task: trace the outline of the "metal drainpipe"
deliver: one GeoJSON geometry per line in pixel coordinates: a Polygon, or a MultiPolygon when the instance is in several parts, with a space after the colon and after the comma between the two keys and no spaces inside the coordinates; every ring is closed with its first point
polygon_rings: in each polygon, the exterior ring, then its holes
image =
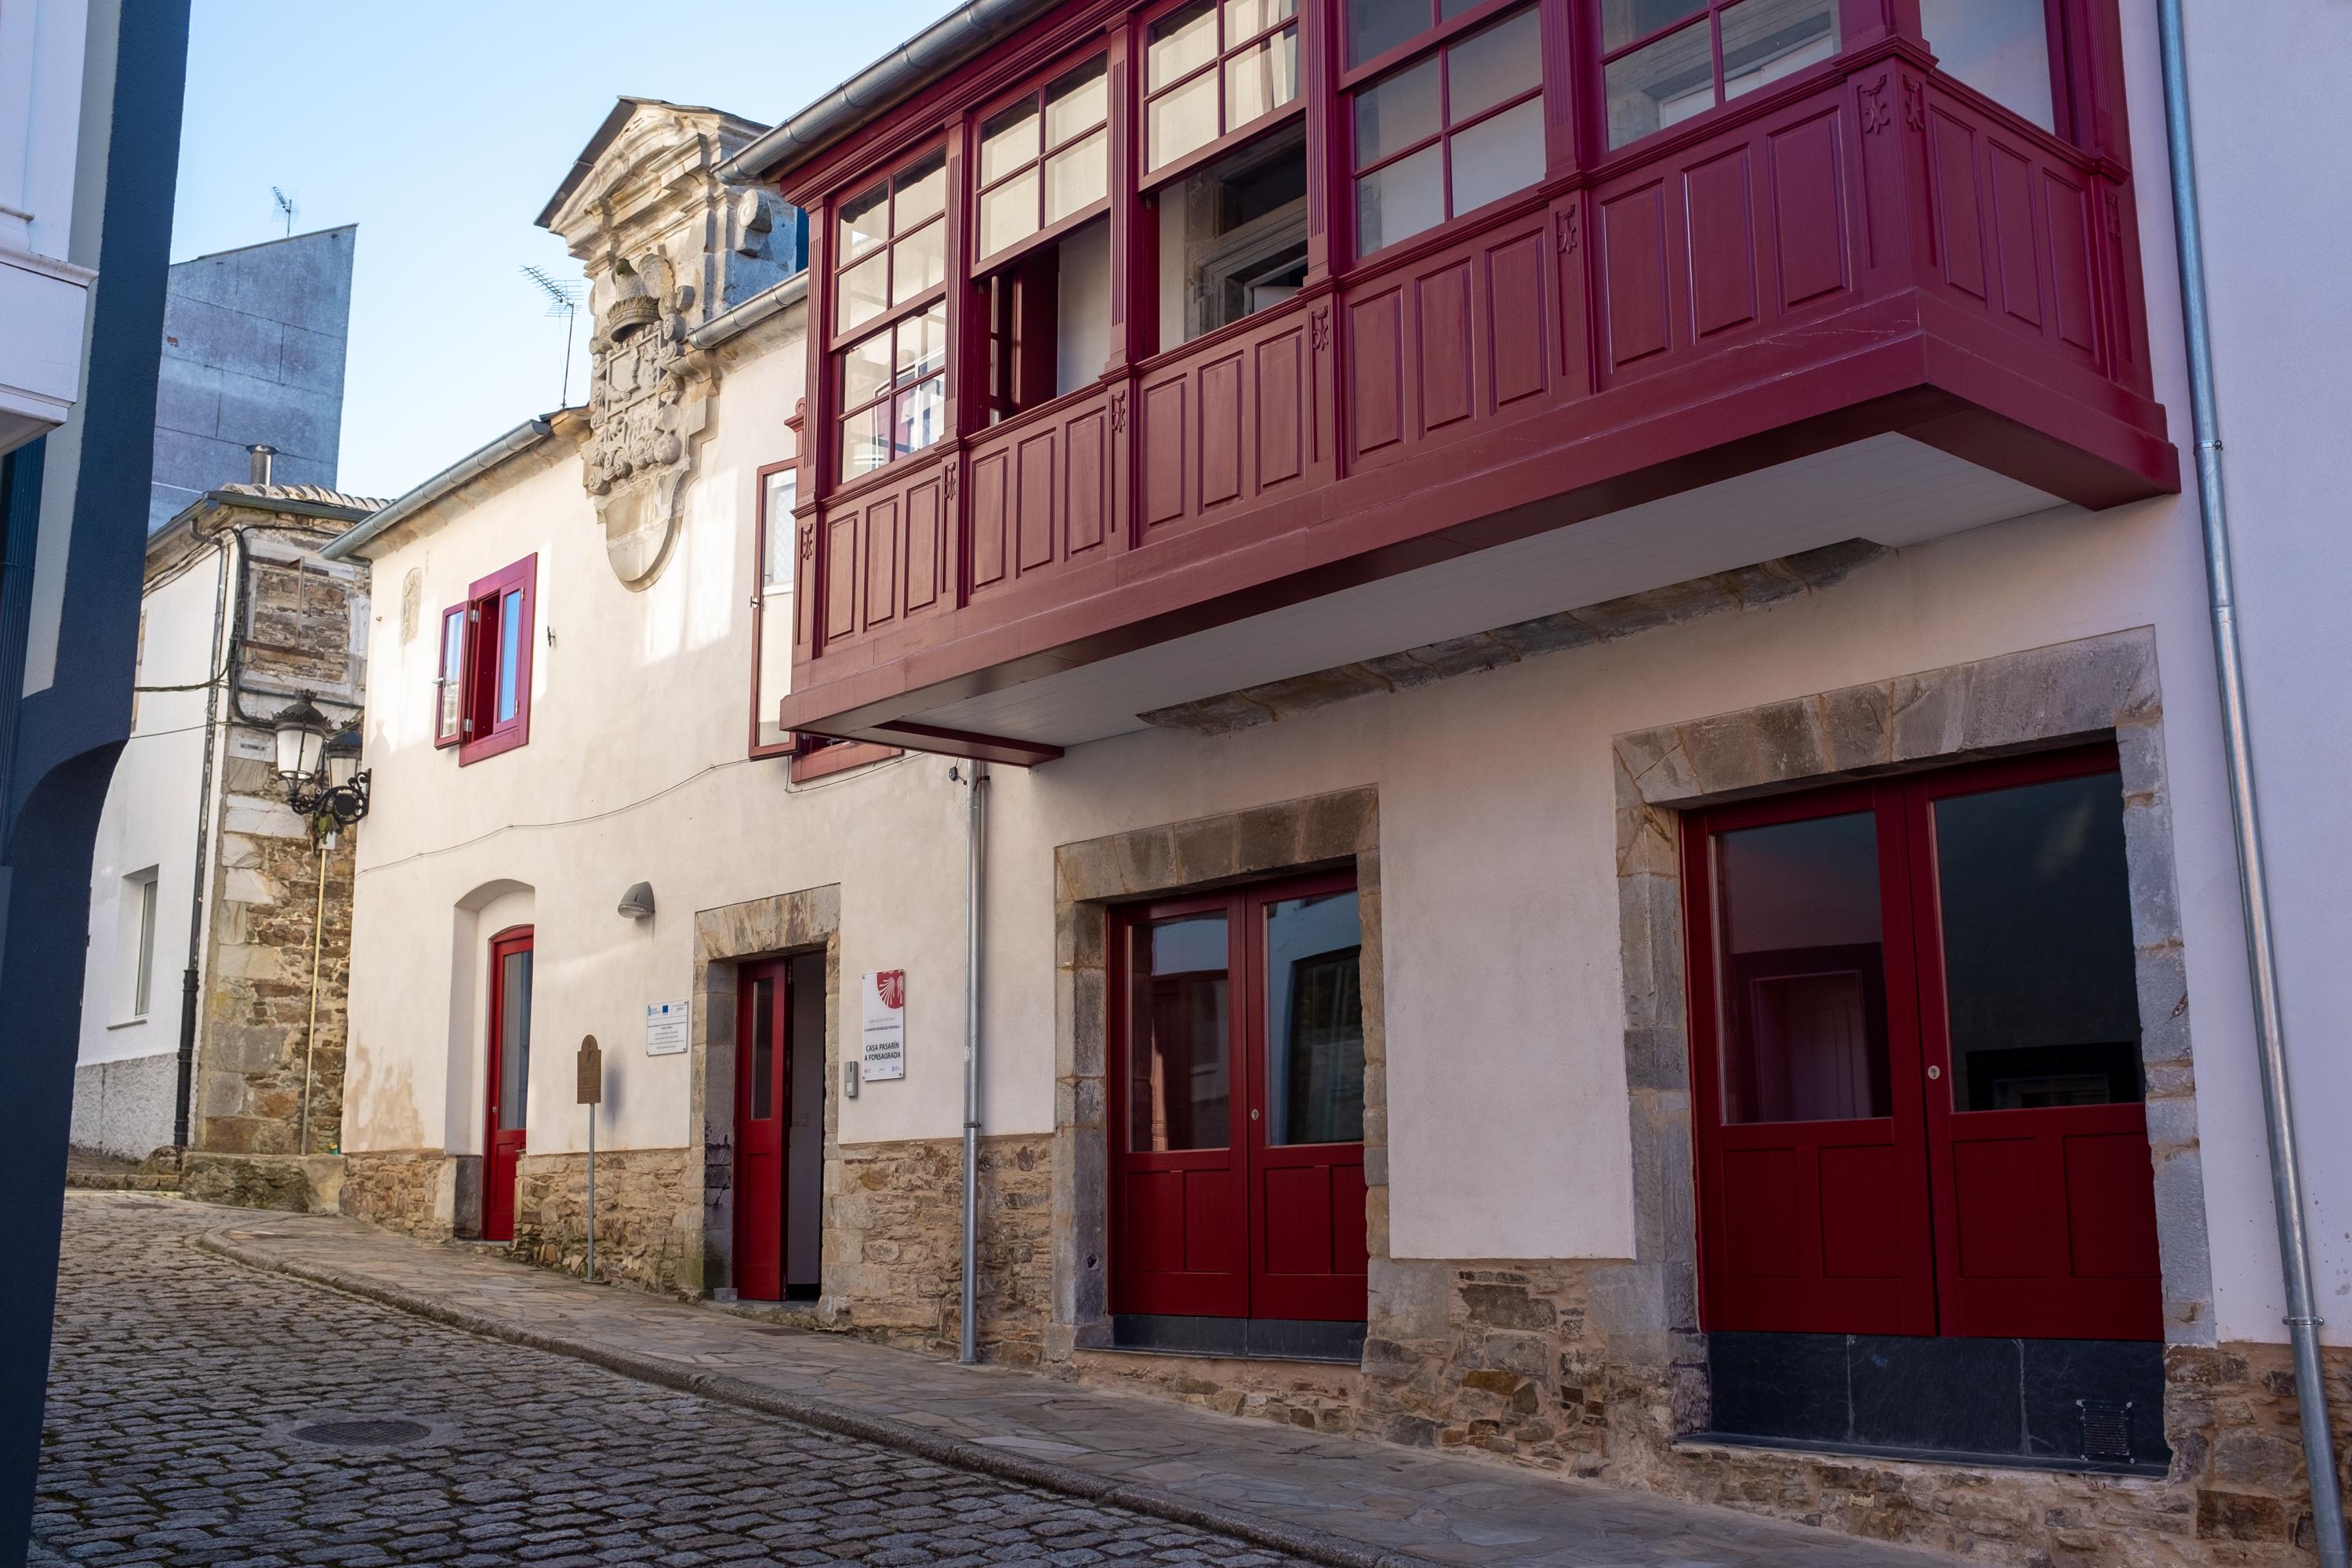
{"type": "Polygon", "coordinates": [[[2246,690],[2237,625],[2190,121],[2180,0],[2159,0],[2158,10],[2168,147],[2194,426],[2200,508],[2221,701],[2224,750],[2245,926],[2275,1215],[2317,1552],[2322,1568],[2347,1568],[2346,1535],[2318,1337],[2318,1315],[2289,1078],[2252,765],[2246,690]]]}
{"type": "Polygon", "coordinates": [[[173,1145],[183,1152],[190,1146],[195,1048],[200,995],[200,971],[215,760],[219,733],[218,711],[224,688],[234,683],[224,657],[224,635],[233,595],[241,599],[243,530],[233,528],[215,536],[221,553],[220,586],[216,594],[214,631],[207,653],[207,668],[224,671],[207,691],[203,760],[200,776],[196,842],[193,866],[187,963],[184,972],[177,1054],[173,1145]]]}
{"type": "Polygon", "coordinates": [[[309,1135],[311,1105],[322,950],[324,904],[327,882],[330,838],[324,834],[319,836],[313,933],[310,984],[309,1012],[299,1125],[297,1155],[305,1156],[310,1153],[309,1135]]]}
{"type": "Polygon", "coordinates": [[[980,1087],[982,921],[984,889],[985,794],[989,780],[985,762],[969,763],[967,858],[966,954],[962,1221],[960,1362],[970,1365],[979,1361],[976,1323],[977,1205],[977,1150],[980,1127],[980,1087]]]}

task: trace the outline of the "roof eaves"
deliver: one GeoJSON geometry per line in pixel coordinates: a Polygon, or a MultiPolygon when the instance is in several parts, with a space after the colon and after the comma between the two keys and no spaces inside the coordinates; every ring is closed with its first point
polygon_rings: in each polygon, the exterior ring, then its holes
{"type": "Polygon", "coordinates": [[[327,560],[342,560],[357,554],[367,543],[474,479],[494,470],[509,459],[532,448],[554,435],[556,419],[565,410],[528,420],[415,488],[331,541],[319,553],[327,560]]]}

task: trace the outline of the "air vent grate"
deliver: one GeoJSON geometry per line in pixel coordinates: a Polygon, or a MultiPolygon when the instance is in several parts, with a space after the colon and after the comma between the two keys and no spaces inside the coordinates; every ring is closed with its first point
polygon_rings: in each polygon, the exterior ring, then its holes
{"type": "Polygon", "coordinates": [[[2082,1423],[2082,1458],[2087,1460],[2128,1462],[2134,1458],[2132,1439],[2133,1403],[2128,1401],[2077,1399],[2082,1423]]]}

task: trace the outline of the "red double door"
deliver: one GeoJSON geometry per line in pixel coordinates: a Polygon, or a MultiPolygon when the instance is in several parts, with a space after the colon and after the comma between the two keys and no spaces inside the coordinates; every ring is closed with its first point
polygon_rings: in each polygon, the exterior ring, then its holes
{"type": "Polygon", "coordinates": [[[738,973],[738,1047],[735,1069],[734,1284],[741,1300],[768,1301],[814,1294],[820,1280],[820,1198],[822,1148],[824,960],[820,953],[746,964],[738,973]]]}
{"type": "Polygon", "coordinates": [[[490,942],[487,1027],[488,1119],[480,1235],[484,1240],[508,1241],[513,1239],[518,1166],[526,1144],[534,929],[525,926],[500,931],[490,942]]]}
{"type": "Polygon", "coordinates": [[[1171,900],[1120,911],[1111,924],[1111,1310],[1122,1313],[1357,1322],[1367,1315],[1360,916],[1351,872],[1171,900]]]}
{"type": "Polygon", "coordinates": [[[2161,1293],[2140,1058],[2137,992],[2116,755],[2111,744],[1690,813],[1684,842],[1704,1320],[1710,1330],[2091,1339],[2161,1339],[2161,1293]]]}

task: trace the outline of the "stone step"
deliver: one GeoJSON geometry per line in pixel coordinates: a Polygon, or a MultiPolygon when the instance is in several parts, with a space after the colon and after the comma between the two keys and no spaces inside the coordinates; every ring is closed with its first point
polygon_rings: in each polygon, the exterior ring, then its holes
{"type": "Polygon", "coordinates": [[[79,1171],[70,1169],[66,1175],[66,1186],[90,1190],[177,1193],[181,1178],[174,1173],[79,1171]]]}

